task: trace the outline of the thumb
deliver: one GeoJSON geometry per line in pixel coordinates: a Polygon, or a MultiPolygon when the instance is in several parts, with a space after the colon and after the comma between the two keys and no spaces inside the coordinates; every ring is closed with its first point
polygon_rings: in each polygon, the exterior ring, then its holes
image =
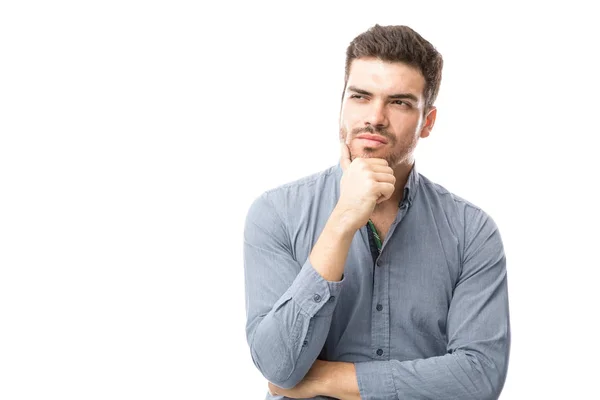
{"type": "Polygon", "coordinates": [[[340,140],[340,148],[341,152],[340,163],[343,171],[345,171],[351,163],[350,152],[348,145],[346,144],[344,140],[340,140]]]}

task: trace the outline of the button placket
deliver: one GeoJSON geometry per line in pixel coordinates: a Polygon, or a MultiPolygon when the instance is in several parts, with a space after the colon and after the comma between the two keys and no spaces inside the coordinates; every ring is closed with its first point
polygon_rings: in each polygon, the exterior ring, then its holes
{"type": "MultiPolygon", "coordinates": [[[[390,326],[388,309],[383,308],[388,306],[389,288],[389,280],[390,268],[380,268],[389,265],[381,255],[376,261],[376,267],[373,272],[374,276],[373,296],[372,300],[374,305],[372,315],[372,326],[378,328],[371,331],[371,339],[373,356],[382,359],[389,357],[389,326],[390,326]]],[[[390,234],[388,232],[388,239],[390,234]]]]}

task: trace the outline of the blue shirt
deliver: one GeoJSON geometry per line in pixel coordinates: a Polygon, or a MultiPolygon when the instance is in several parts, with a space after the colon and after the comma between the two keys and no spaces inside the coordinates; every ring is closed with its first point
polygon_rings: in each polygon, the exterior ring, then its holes
{"type": "MultiPolygon", "coordinates": [[[[326,281],[310,264],[309,255],[339,198],[342,171],[339,163],[328,169],[267,191],[255,199],[248,210],[244,231],[244,258],[247,320],[246,333],[253,362],[266,379],[280,387],[291,388],[301,381],[316,359],[355,363],[361,399],[496,399],[502,391],[507,371],[510,346],[510,332],[506,261],[501,237],[496,224],[485,212],[418,173],[414,164],[407,181],[397,215],[384,240],[380,254],[373,256],[366,224],[355,233],[348,255],[342,280],[338,282],[326,281]]],[[[267,393],[267,399],[284,399],[267,393]]]]}

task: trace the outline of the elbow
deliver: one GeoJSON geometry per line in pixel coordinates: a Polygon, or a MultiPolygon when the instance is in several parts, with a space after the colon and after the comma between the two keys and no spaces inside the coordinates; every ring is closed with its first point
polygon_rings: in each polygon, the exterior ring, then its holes
{"type": "Polygon", "coordinates": [[[499,398],[504,386],[506,375],[506,370],[502,371],[498,371],[498,373],[494,374],[488,389],[489,389],[487,395],[486,399],[495,400],[499,398]]]}
{"type": "Polygon", "coordinates": [[[495,400],[499,398],[504,386],[507,374],[508,360],[507,358],[501,361],[496,363],[492,365],[488,365],[487,368],[489,372],[490,379],[489,392],[487,398],[495,400]]]}
{"type": "Polygon", "coordinates": [[[264,377],[266,379],[271,383],[281,388],[286,389],[291,389],[301,382],[304,376],[299,376],[293,368],[283,366],[279,367],[269,366],[265,366],[256,364],[259,370],[264,377]]]}
{"type": "Polygon", "coordinates": [[[479,399],[486,400],[496,400],[499,398],[501,390],[490,386],[484,386],[486,387],[482,387],[478,394],[477,398],[479,399]]]}
{"type": "Polygon", "coordinates": [[[286,379],[283,379],[279,380],[280,377],[276,377],[272,380],[267,378],[270,382],[279,387],[285,389],[291,389],[293,388],[302,381],[302,378],[298,379],[294,377],[293,378],[293,373],[291,376],[286,379]]]}
{"type": "Polygon", "coordinates": [[[507,373],[507,362],[494,362],[487,357],[480,355],[476,356],[472,354],[468,354],[468,358],[478,377],[474,380],[479,383],[478,398],[486,400],[496,400],[500,397],[505,381],[507,373]]]}
{"type": "Polygon", "coordinates": [[[283,355],[277,358],[273,357],[267,357],[268,360],[262,360],[258,353],[252,347],[251,352],[252,360],[265,379],[277,386],[284,389],[291,389],[301,382],[307,371],[301,373],[294,363],[283,355]]]}
{"type": "Polygon", "coordinates": [[[301,382],[309,370],[317,355],[315,353],[314,358],[308,357],[300,357],[301,350],[295,340],[290,340],[290,334],[279,329],[259,329],[265,326],[261,326],[256,329],[249,331],[248,340],[252,359],[254,364],[261,373],[268,381],[277,386],[284,389],[291,389],[301,382]]]}
{"type": "Polygon", "coordinates": [[[486,400],[497,400],[500,396],[502,389],[501,387],[486,387],[481,393],[481,399],[486,400]]]}

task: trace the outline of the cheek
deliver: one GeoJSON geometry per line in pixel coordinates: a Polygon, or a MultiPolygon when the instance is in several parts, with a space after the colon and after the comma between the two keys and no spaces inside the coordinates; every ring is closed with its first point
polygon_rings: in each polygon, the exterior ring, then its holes
{"type": "Polygon", "coordinates": [[[420,130],[421,126],[421,118],[417,115],[404,115],[394,119],[392,123],[401,137],[404,137],[413,135],[420,130]]]}
{"type": "Polygon", "coordinates": [[[350,131],[352,127],[357,125],[361,118],[360,114],[358,109],[351,104],[347,103],[343,106],[340,117],[340,125],[344,127],[350,131]]]}
{"type": "Polygon", "coordinates": [[[342,120],[341,122],[340,120],[340,139],[344,138],[346,139],[346,143],[348,143],[348,141],[351,136],[352,129],[353,125],[352,125],[347,121],[342,120]]]}
{"type": "Polygon", "coordinates": [[[423,116],[421,112],[419,112],[413,119],[413,126],[415,127],[415,131],[420,131],[423,126],[424,121],[423,116]]]}

